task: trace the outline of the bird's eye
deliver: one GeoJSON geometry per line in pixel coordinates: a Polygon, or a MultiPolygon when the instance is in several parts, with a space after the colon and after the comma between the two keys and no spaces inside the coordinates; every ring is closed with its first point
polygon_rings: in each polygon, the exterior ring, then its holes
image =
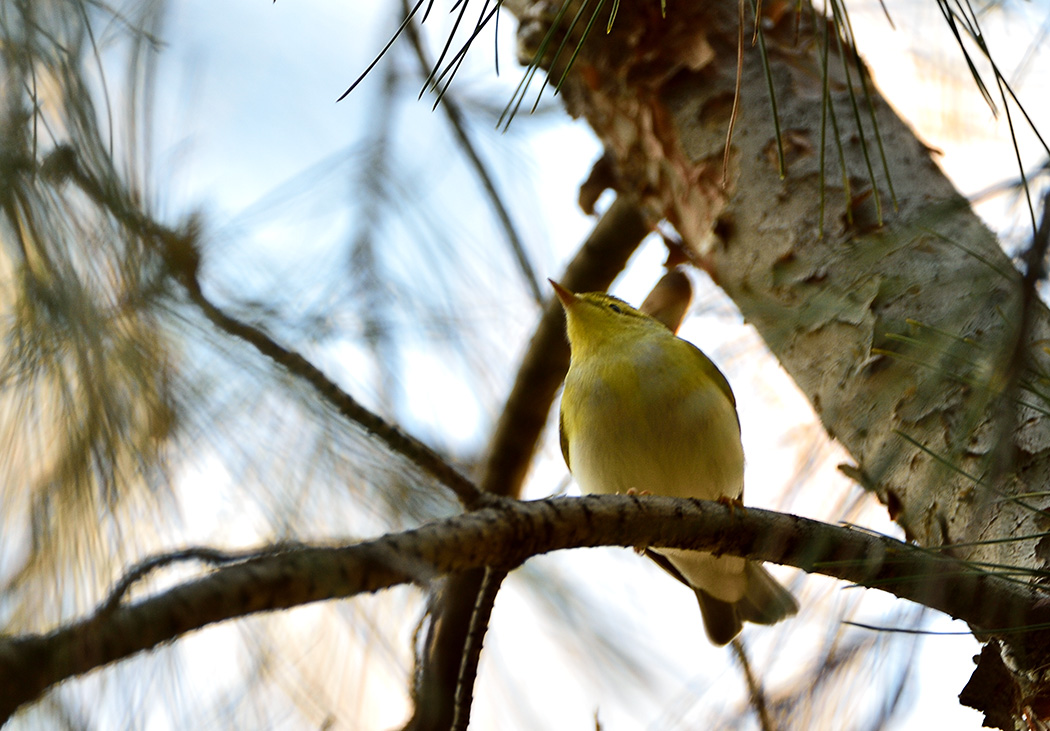
{"type": "Polygon", "coordinates": [[[617,305],[612,303],[608,305],[611,310],[619,314],[622,314],[622,309],[617,305]]]}

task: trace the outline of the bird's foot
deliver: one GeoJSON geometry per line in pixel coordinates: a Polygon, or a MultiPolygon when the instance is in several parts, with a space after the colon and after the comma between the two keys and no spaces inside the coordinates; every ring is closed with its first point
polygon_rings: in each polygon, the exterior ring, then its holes
{"type": "Polygon", "coordinates": [[[715,501],[725,506],[734,514],[737,509],[746,514],[746,508],[743,503],[741,497],[731,497],[722,495],[715,501]]]}

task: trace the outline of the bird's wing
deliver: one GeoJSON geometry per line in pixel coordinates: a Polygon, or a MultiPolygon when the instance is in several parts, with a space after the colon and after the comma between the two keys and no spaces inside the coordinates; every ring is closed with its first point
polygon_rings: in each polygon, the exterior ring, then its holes
{"type": "Polygon", "coordinates": [[[653,550],[646,547],[644,551],[645,555],[674,578],[691,588],[695,588],[670,561],[669,559],[653,550]]]}
{"type": "Polygon", "coordinates": [[[714,363],[697,347],[687,341],[682,341],[687,343],[691,348],[699,362],[701,368],[705,375],[714,382],[734,407],[736,407],[735,397],[728,381],[714,363]]]}
{"type": "Polygon", "coordinates": [[[559,410],[559,441],[564,460],[571,473],[571,467],[569,453],[569,447],[568,438],[566,434],[565,425],[564,410],[559,410]]]}

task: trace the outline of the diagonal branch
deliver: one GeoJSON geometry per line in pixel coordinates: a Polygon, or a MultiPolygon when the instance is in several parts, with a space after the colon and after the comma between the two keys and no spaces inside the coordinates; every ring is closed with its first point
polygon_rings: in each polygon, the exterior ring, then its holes
{"type": "Polygon", "coordinates": [[[487,567],[509,571],[534,555],[561,549],[597,546],[649,546],[707,550],[793,566],[882,590],[963,619],[986,633],[1044,643],[1050,627],[1050,601],[1034,587],[986,572],[946,555],[859,530],[753,508],[739,510],[714,502],[668,498],[606,495],[523,502],[501,499],[497,505],[370,541],[342,547],[293,547],[259,554],[133,604],[103,607],[92,615],[46,634],[0,639],[0,724],[55,683],[158,645],[214,622],[382,589],[406,582],[422,583],[440,575],[487,567]]]}
{"type": "Polygon", "coordinates": [[[203,294],[198,286],[187,286],[191,298],[210,321],[223,331],[247,342],[262,354],[313,386],[317,393],[349,420],[357,424],[382,441],[388,448],[404,457],[451,489],[468,510],[488,504],[488,497],[477,488],[474,483],[460,472],[435,450],[363,406],[302,355],[281,345],[260,329],[231,317],[214,305],[203,294]]]}

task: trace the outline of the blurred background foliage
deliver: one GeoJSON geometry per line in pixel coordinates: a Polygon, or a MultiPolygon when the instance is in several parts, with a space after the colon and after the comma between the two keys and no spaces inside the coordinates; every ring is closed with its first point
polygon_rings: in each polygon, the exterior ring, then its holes
{"type": "MultiPolygon", "coordinates": [[[[453,17],[437,6],[414,43],[403,38],[345,102],[334,99],[385,44],[404,16],[397,4],[128,1],[0,0],[3,69],[0,120],[0,628],[8,634],[49,629],[94,607],[127,566],[151,553],[200,543],[230,549],[280,541],[346,541],[410,527],[457,509],[449,494],[323,403],[308,385],[214,326],[180,282],[180,271],[196,271],[205,296],[229,314],[305,355],[355,398],[424,440],[468,471],[479,460],[538,314],[544,276],[556,277],[594,221],[575,209],[576,189],[601,151],[586,129],[568,119],[552,94],[501,131],[496,124],[521,77],[509,15],[478,38],[445,96],[455,112],[432,111],[433,97],[419,98],[429,67],[452,30],[453,17]]],[[[474,704],[477,728],[580,728],[600,720],[603,728],[758,728],[741,670],[729,651],[707,646],[692,597],[626,551],[581,551],[536,559],[513,574],[496,604],[474,704]]],[[[385,728],[404,721],[424,593],[406,588],[210,628],[175,644],[65,684],[13,721],[14,728],[385,728]]],[[[784,727],[854,729],[978,725],[978,715],[955,706],[976,643],[961,628],[879,595],[781,571],[804,605],[797,622],[747,634],[748,656],[771,711],[784,727]],[[879,632],[843,624],[845,619],[909,632],[879,632]],[[959,631],[964,636],[923,638],[920,629],[959,631]]],[[[747,502],[898,534],[881,508],[833,468],[846,457],[825,436],[807,404],[722,294],[698,274],[696,302],[683,332],[723,365],[738,394],[749,463],[747,502]]],[[[934,7],[891,8],[895,32],[876,3],[851,3],[854,29],[884,91],[944,155],[940,160],[1009,244],[1018,248],[1030,232],[1008,136],[979,97],[934,7]]],[[[1046,76],[1047,4],[990,2],[978,8],[1021,94],[1046,76]]],[[[528,498],[572,490],[550,429],[526,490],[528,498]]],[[[659,275],[663,244],[654,235],[614,291],[638,303],[659,275]]],[[[141,594],[194,574],[198,567],[180,565],[135,588],[141,594]]],[[[1045,177],[1045,159],[1023,160],[1037,186],[1045,177]]]]}

